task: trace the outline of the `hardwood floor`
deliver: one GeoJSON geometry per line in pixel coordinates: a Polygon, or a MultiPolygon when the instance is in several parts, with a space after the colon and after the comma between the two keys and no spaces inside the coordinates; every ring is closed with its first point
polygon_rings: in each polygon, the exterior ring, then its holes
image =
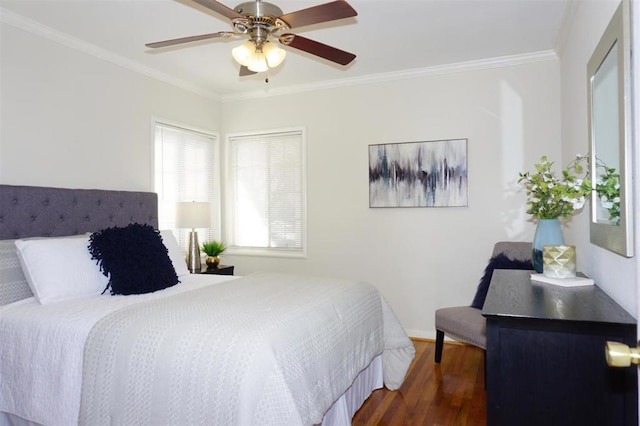
{"type": "Polygon", "coordinates": [[[430,425],[428,426],[486,426],[486,394],[484,386],[484,354],[482,350],[472,346],[453,343],[445,343],[441,364],[434,363],[435,342],[431,341],[413,339],[416,350],[416,355],[411,365],[405,381],[398,391],[390,391],[385,388],[374,391],[353,418],[352,425],[409,426],[430,425]]]}

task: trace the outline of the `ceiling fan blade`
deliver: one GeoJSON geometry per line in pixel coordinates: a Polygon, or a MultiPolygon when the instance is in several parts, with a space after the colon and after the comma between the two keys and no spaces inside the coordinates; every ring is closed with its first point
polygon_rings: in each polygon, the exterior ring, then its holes
{"type": "Polygon", "coordinates": [[[356,58],[356,55],[316,41],[294,34],[283,34],[280,39],[281,43],[286,45],[306,52],[323,58],[341,65],[347,65],[356,58]]]}
{"type": "Polygon", "coordinates": [[[280,18],[288,24],[290,28],[294,28],[341,19],[351,17],[357,16],[357,12],[344,0],[335,1],[319,5],[282,15],[280,18]]]}
{"type": "Polygon", "coordinates": [[[238,18],[243,18],[243,15],[239,14],[234,10],[226,6],[225,5],[214,0],[192,0],[195,2],[231,20],[238,18]]]}
{"type": "Polygon", "coordinates": [[[215,33],[211,33],[199,35],[167,40],[145,44],[148,48],[158,48],[171,46],[179,44],[192,42],[223,37],[230,37],[236,33],[230,32],[217,32],[215,33]]]}
{"type": "Polygon", "coordinates": [[[246,66],[242,66],[240,67],[239,76],[244,77],[242,76],[246,76],[256,74],[256,72],[249,70],[246,66]]]}

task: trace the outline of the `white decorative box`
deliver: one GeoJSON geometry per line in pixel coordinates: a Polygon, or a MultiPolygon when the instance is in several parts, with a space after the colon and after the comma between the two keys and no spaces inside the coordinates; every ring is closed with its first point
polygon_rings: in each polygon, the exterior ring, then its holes
{"type": "Polygon", "coordinates": [[[578,276],[570,278],[556,278],[548,277],[543,274],[531,274],[531,280],[537,282],[545,283],[554,285],[566,287],[570,287],[585,286],[594,285],[593,279],[578,276]]]}

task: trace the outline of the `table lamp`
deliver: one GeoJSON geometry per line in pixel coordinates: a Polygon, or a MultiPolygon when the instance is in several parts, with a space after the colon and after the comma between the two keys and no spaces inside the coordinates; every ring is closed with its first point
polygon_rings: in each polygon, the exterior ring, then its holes
{"type": "Polygon", "coordinates": [[[179,202],[177,205],[177,226],[181,228],[192,228],[189,237],[186,260],[188,268],[191,273],[199,273],[201,269],[200,248],[196,228],[208,228],[210,225],[210,208],[208,202],[179,202]]]}

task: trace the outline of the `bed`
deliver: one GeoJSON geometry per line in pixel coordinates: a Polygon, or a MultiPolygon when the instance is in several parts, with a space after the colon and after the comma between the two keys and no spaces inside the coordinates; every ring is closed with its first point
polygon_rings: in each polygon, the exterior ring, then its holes
{"type": "Polygon", "coordinates": [[[0,425],[132,424],[139,425],[203,424],[274,425],[347,424],[374,388],[398,389],[416,352],[392,310],[374,286],[362,282],[286,274],[256,273],[242,277],[189,274],[170,233],[160,232],[179,283],[155,292],[125,296],[101,294],[92,287],[103,288],[106,277],[79,263],[65,266],[75,255],[64,256],[68,247],[84,247],[98,231],[144,223],[157,228],[157,197],[155,193],[0,185],[0,425]],[[73,267],[73,277],[56,283],[58,268],[66,272],[73,267]],[[29,263],[25,247],[47,248],[48,252],[34,252],[29,263]],[[81,282],[82,286],[70,288],[70,282],[81,282]],[[68,287],[73,297],[60,293],[68,287]]]}

